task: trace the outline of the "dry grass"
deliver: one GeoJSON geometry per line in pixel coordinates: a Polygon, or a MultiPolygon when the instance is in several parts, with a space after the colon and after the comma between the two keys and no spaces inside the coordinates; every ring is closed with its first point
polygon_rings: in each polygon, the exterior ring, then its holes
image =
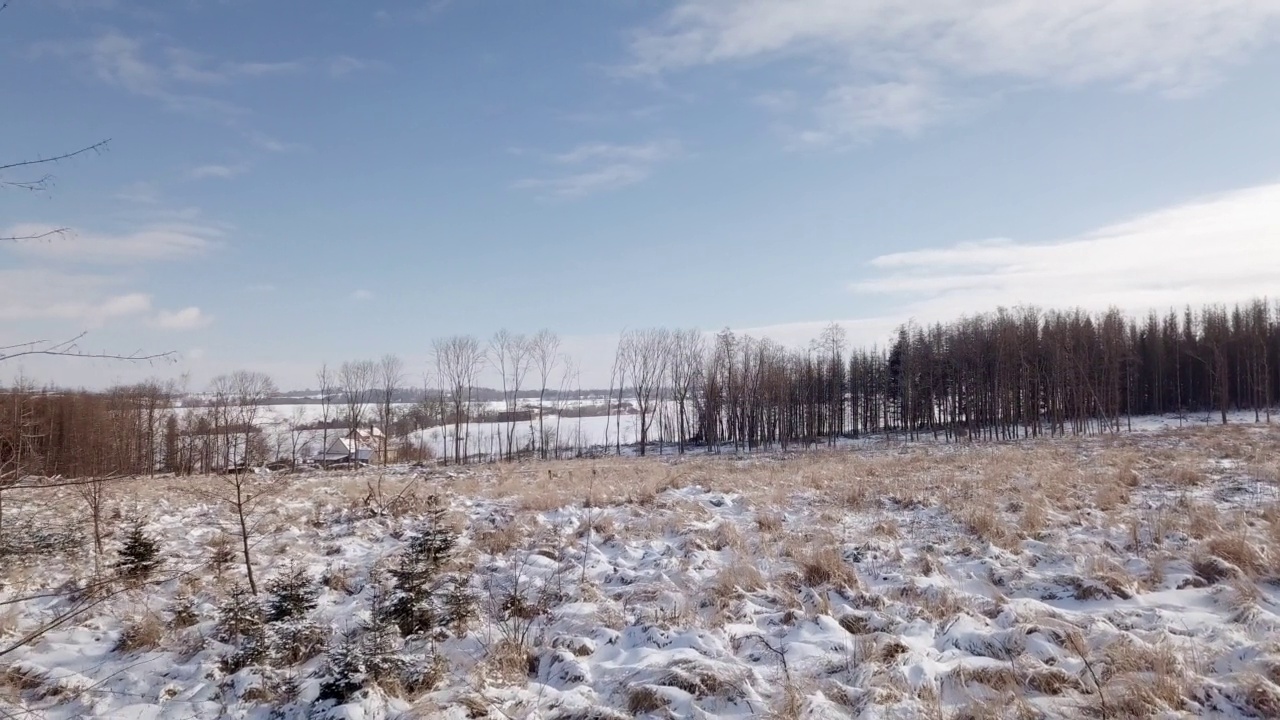
{"type": "Polygon", "coordinates": [[[155,614],[148,614],[126,621],[114,648],[116,652],[125,653],[157,649],[161,644],[165,636],[166,627],[163,621],[155,614]]]}
{"type": "Polygon", "coordinates": [[[1268,570],[1269,566],[1266,547],[1259,544],[1242,530],[1212,536],[1206,544],[1206,549],[1209,554],[1225,560],[1241,570],[1251,577],[1258,577],[1268,570]]]}
{"type": "Polygon", "coordinates": [[[710,596],[718,607],[725,607],[732,601],[740,597],[742,593],[748,593],[760,591],[767,586],[766,580],[756,565],[740,559],[720,571],[713,580],[709,592],[710,596]]]}
{"type": "Polygon", "coordinates": [[[818,547],[804,550],[795,558],[804,584],[814,588],[828,585],[844,589],[856,589],[861,586],[856,572],[845,560],[837,548],[830,545],[823,545],[818,547]]]}
{"type": "MultiPolygon", "coordinates": [[[[694,454],[678,460],[620,459],[474,467],[420,478],[416,497],[439,491],[485,507],[484,522],[470,525],[465,547],[500,561],[519,547],[542,547],[544,559],[573,566],[568,596],[597,605],[589,622],[625,633],[649,623],[673,634],[695,629],[719,633],[727,623],[754,622],[779,636],[838,616],[848,657],[825,658],[832,675],[804,677],[798,687],[823,689],[827,699],[866,716],[1023,718],[1047,700],[1094,713],[1105,696],[1110,717],[1186,713],[1210,665],[1194,662],[1188,646],[1142,642],[1153,637],[1124,624],[1125,614],[1079,630],[1082,655],[1099,675],[1098,688],[1066,647],[1065,630],[1037,630],[1039,645],[1010,643],[1007,650],[965,648],[966,659],[938,684],[906,682],[903,677],[923,659],[896,634],[913,624],[932,623],[940,633],[957,620],[984,626],[995,644],[1029,625],[1023,600],[1045,590],[1094,602],[1170,587],[1192,569],[1241,623],[1269,611],[1269,578],[1279,570],[1280,503],[1221,497],[1223,475],[1248,473],[1271,484],[1280,436],[1233,431],[1188,433],[1176,443],[1141,436],[842,452],[817,451],[738,462],[694,454]],[[593,544],[615,536],[635,555],[661,553],[659,580],[636,573],[588,578],[581,560],[588,526],[593,544]],[[727,510],[708,494],[669,492],[694,484],[711,492],[735,495],[727,510]],[[1210,461],[1234,455],[1252,463],[1234,470],[1210,461]],[[534,512],[570,507],[553,524],[534,512]]],[[[778,716],[823,717],[823,706],[786,691],[766,668],[754,677],[718,660],[683,661],[647,671],[614,697],[632,714],[669,715],[671,688],[689,692],[697,702],[731,700],[752,693],[783,703],[778,716]]],[[[480,663],[488,680],[520,688],[527,686],[533,658],[526,646],[496,642],[480,663]]],[[[1273,675],[1230,681],[1234,700],[1264,716],[1275,707],[1279,662],[1273,675]]],[[[360,591],[367,569],[336,564],[322,577],[325,587],[348,594],[360,591]]],[[[142,615],[120,641],[125,653],[165,644],[142,615]]],[[[335,508],[360,507],[368,480],[335,478],[335,508]]],[[[1232,629],[1240,633],[1265,631],[1264,621],[1232,629]]],[[[315,513],[315,521],[329,528],[333,514],[315,513]]],[[[233,558],[225,570],[232,578],[242,571],[233,558]]],[[[293,522],[283,510],[271,523],[293,522]]]]}
{"type": "Polygon", "coordinates": [[[784,526],[784,520],[781,514],[775,511],[767,511],[756,514],[756,525],[758,530],[763,533],[772,534],[780,532],[784,526]]]}
{"type": "Polygon", "coordinates": [[[627,710],[634,715],[659,712],[667,707],[667,700],[660,692],[651,686],[641,685],[632,687],[627,693],[627,710]]]}

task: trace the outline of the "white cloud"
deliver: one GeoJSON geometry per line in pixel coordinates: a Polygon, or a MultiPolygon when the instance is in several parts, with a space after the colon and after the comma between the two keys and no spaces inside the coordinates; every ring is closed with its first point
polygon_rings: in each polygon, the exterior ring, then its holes
{"type": "Polygon", "coordinates": [[[189,176],[194,179],[216,178],[223,179],[230,179],[247,171],[249,167],[245,164],[232,165],[210,164],[195,167],[189,172],[189,176]]]}
{"type": "Polygon", "coordinates": [[[168,330],[189,330],[206,326],[212,322],[212,318],[197,307],[193,306],[174,311],[160,311],[151,322],[153,326],[168,330]]]}
{"type": "Polygon", "coordinates": [[[1021,243],[1005,239],[883,255],[871,262],[879,276],[853,284],[855,291],[907,298],[906,311],[922,319],[936,319],[1019,304],[1100,309],[1113,305],[1132,311],[1238,300],[1275,294],[1280,273],[1280,183],[1203,198],[1147,214],[1077,237],[1044,244],[1021,243]]]}
{"type": "Polygon", "coordinates": [[[679,156],[682,148],[678,142],[668,140],[630,145],[594,142],[582,144],[568,151],[551,157],[556,164],[576,167],[575,171],[551,177],[522,179],[513,184],[514,188],[537,190],[557,198],[572,199],[632,185],[643,181],[651,175],[657,165],[679,156]]]}
{"type": "Polygon", "coordinates": [[[301,59],[278,61],[221,61],[186,48],[148,43],[114,30],[109,30],[90,40],[43,42],[32,46],[34,57],[50,55],[82,62],[101,81],[135,95],[155,99],[171,110],[202,115],[215,115],[229,119],[247,114],[247,110],[232,103],[209,96],[207,91],[218,86],[227,86],[240,79],[250,79],[293,74],[305,71],[312,63],[301,59]]]}
{"type": "Polygon", "coordinates": [[[913,130],[935,121],[947,106],[937,107],[936,98],[956,95],[967,80],[995,80],[1016,85],[1104,85],[1131,90],[1149,89],[1172,95],[1190,94],[1216,81],[1225,70],[1275,41],[1280,33],[1280,4],[1272,0],[1202,0],[1198,2],[1169,2],[1165,0],[912,0],[681,0],[657,25],[636,33],[630,72],[646,74],[666,73],[701,66],[792,59],[804,60],[807,71],[823,74],[832,89],[819,109],[818,132],[834,137],[876,130],[913,130]]]}
{"type": "Polygon", "coordinates": [[[950,110],[949,103],[936,89],[926,84],[903,82],[886,82],[870,85],[847,85],[831,89],[816,110],[817,128],[799,132],[797,139],[804,143],[827,145],[840,142],[865,140],[882,131],[895,131],[910,135],[942,121],[950,110]]]}
{"type": "Polygon", "coordinates": [[[350,298],[355,301],[368,301],[373,299],[374,295],[371,291],[363,289],[357,289],[351,293],[350,298]]]}
{"type": "MultiPolygon", "coordinates": [[[[5,249],[15,254],[40,259],[84,263],[127,263],[183,259],[205,254],[219,244],[215,238],[221,233],[215,229],[179,223],[151,226],[135,232],[122,234],[111,234],[84,232],[73,229],[47,240],[6,244],[5,249]]],[[[55,226],[29,223],[12,226],[2,233],[7,236],[36,236],[58,230],[55,226]]]]}
{"type": "Polygon", "coordinates": [[[0,270],[0,322],[40,321],[65,321],[83,327],[97,327],[113,319],[142,315],[151,310],[151,299],[149,295],[135,292],[119,292],[117,279],[98,275],[70,274],[36,268],[26,268],[19,270],[0,270]]]}

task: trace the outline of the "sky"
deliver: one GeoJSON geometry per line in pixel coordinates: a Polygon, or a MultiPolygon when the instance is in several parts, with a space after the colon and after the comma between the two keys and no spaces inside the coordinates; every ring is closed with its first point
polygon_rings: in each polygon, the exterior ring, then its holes
{"type": "Polygon", "coordinates": [[[245,368],[270,372],[282,388],[308,388],[321,364],[399,353],[415,377],[427,370],[433,337],[550,328],[561,335],[585,385],[607,385],[613,345],[623,329],[658,326],[737,330],[801,345],[834,320],[859,344],[884,343],[907,318],[927,322],[1019,304],[1137,311],[1278,295],[1280,280],[1280,2],[1265,0],[568,0],[551,3],[467,0],[400,2],[12,0],[0,14],[2,165],[65,153],[108,139],[107,147],[50,166],[0,170],[0,236],[58,235],[0,243],[0,345],[75,337],[84,351],[175,353],[160,363],[35,359],[6,361],[0,372],[67,386],[99,387],[149,376],[180,377],[195,391],[219,373],[245,368]],[[20,187],[48,172],[54,176],[40,191],[20,187]]]}

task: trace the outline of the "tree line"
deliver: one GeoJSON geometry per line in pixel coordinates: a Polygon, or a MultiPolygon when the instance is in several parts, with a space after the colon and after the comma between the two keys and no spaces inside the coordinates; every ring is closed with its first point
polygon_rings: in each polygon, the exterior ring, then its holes
{"type": "MultiPolygon", "coordinates": [[[[929,325],[906,322],[885,346],[853,348],[835,323],[802,349],[724,330],[711,336],[698,330],[642,329],[623,332],[617,345],[604,412],[610,415],[604,445],[618,453],[634,439],[638,453],[800,448],[883,433],[957,441],[1120,431],[1138,414],[1211,413],[1225,424],[1231,411],[1251,411],[1255,421],[1268,420],[1280,389],[1280,305],[1259,301],[1131,316],[1114,309],[1094,314],[1081,310],[1004,309],[929,325]],[[634,432],[624,441],[623,417],[634,432]]],[[[572,456],[588,449],[566,444],[560,421],[569,411],[579,370],[550,330],[526,337],[502,329],[485,343],[468,334],[435,340],[416,403],[404,404],[408,369],[396,355],[320,368],[314,414],[296,406],[285,431],[268,438],[261,430],[265,405],[280,394],[272,378],[257,371],[239,371],[214,378],[199,402],[180,407],[181,389],[173,382],[151,381],[95,393],[40,389],[22,379],[0,394],[0,480],[28,474],[65,477],[199,472],[298,457],[301,430],[319,427],[321,447],[353,428],[382,428],[373,459],[382,463],[428,456],[419,431],[436,427],[444,433],[438,460],[449,463],[572,456]],[[477,447],[470,425],[494,420],[505,426],[488,447],[477,447]],[[486,369],[501,386],[484,394],[500,398],[501,411],[479,406],[479,381],[486,369]],[[517,423],[528,423],[533,432],[516,436],[517,423]]]]}

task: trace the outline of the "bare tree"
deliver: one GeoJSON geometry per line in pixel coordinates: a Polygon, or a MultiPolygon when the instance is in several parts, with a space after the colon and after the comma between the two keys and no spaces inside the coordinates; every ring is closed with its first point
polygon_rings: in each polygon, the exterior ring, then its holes
{"type": "Polygon", "coordinates": [[[322,433],[322,442],[321,453],[326,453],[328,449],[327,435],[331,418],[333,396],[336,390],[336,379],[326,362],[317,373],[318,390],[320,398],[322,433]]]}
{"type": "Polygon", "coordinates": [[[382,357],[378,364],[378,383],[381,387],[381,402],[379,406],[379,421],[382,426],[382,436],[381,445],[382,463],[385,467],[389,461],[389,439],[393,424],[393,403],[396,392],[404,379],[404,365],[401,359],[393,354],[387,354],[382,357]]]}
{"type": "Polygon", "coordinates": [[[346,409],[346,420],[352,437],[354,438],[364,420],[365,414],[373,394],[378,372],[376,364],[370,360],[344,362],[339,369],[338,380],[343,392],[346,409]]]}
{"type": "Polygon", "coordinates": [[[544,422],[545,410],[545,394],[552,375],[560,360],[559,350],[561,342],[559,337],[550,330],[542,329],[529,340],[529,352],[540,381],[539,390],[538,416],[539,428],[538,433],[541,458],[545,460],[548,456],[545,440],[546,435],[544,422]]]}
{"type": "Polygon", "coordinates": [[[250,549],[256,525],[253,519],[261,501],[279,488],[279,483],[264,482],[252,470],[255,425],[267,400],[278,391],[270,377],[263,373],[251,371],[237,371],[228,376],[221,376],[214,379],[212,386],[215,397],[219,399],[227,436],[243,435],[244,443],[239,461],[232,457],[232,451],[228,448],[226,472],[217,477],[217,487],[211,490],[193,489],[197,494],[229,507],[238,526],[247,578],[252,593],[257,594],[250,549]]]}
{"type": "Polygon", "coordinates": [[[676,406],[677,441],[680,454],[684,453],[692,425],[689,416],[689,405],[704,364],[706,342],[702,332],[695,329],[675,330],[672,337],[672,348],[670,362],[670,379],[676,406]]]}
{"type": "Polygon", "coordinates": [[[298,458],[303,430],[306,424],[306,411],[303,405],[296,405],[288,422],[288,426],[291,450],[291,456],[290,463],[292,467],[297,467],[298,463],[298,458]]]}
{"type": "Polygon", "coordinates": [[[457,464],[464,463],[467,456],[467,438],[463,433],[462,427],[464,422],[469,424],[470,400],[476,376],[484,360],[484,355],[479,343],[474,337],[467,335],[457,335],[433,341],[433,352],[437,373],[441,382],[441,391],[448,390],[454,414],[454,457],[457,464]]]}
{"type": "Polygon", "coordinates": [[[506,436],[506,455],[509,460],[515,455],[513,449],[515,421],[514,415],[518,406],[518,396],[524,379],[529,369],[530,362],[529,341],[522,335],[512,333],[505,329],[501,329],[490,339],[488,355],[489,362],[499,374],[502,386],[507,429],[506,436]]]}
{"type": "Polygon", "coordinates": [[[656,410],[655,400],[659,393],[665,376],[671,345],[671,334],[665,327],[625,332],[620,340],[619,353],[626,374],[630,379],[635,393],[638,413],[640,454],[645,456],[651,424],[656,410]]]}
{"type": "Polygon", "coordinates": [[[270,376],[260,372],[241,370],[231,374],[231,383],[236,405],[235,417],[237,424],[244,435],[244,455],[241,463],[246,469],[256,461],[261,463],[267,459],[263,457],[254,457],[255,449],[252,440],[258,431],[257,424],[264,406],[271,397],[278,394],[278,389],[270,376]]]}
{"type": "Polygon", "coordinates": [[[95,476],[87,479],[76,487],[77,492],[85,502],[89,512],[92,527],[94,543],[94,568],[95,578],[101,575],[101,559],[103,552],[103,533],[102,522],[106,496],[106,479],[100,476],[95,476]]]}

